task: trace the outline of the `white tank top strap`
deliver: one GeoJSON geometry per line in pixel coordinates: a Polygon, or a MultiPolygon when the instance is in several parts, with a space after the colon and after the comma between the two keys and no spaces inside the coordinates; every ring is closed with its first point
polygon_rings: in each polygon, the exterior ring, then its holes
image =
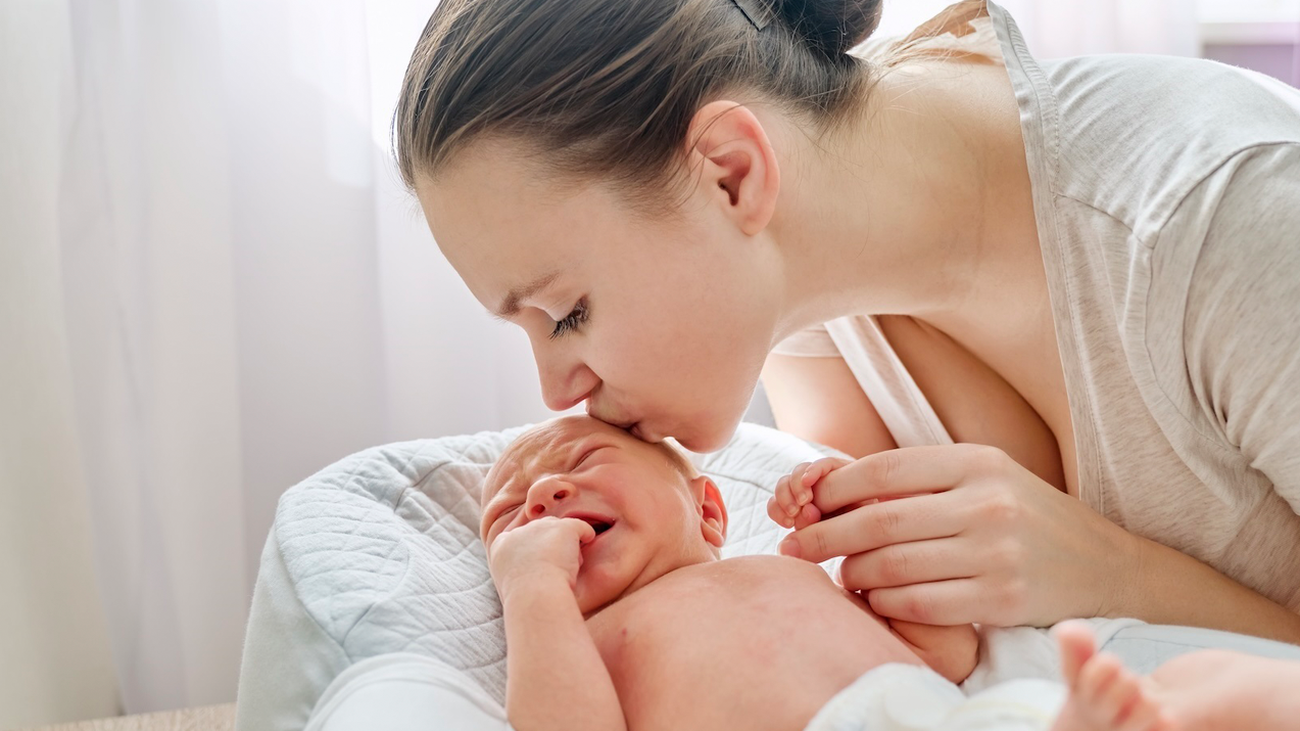
{"type": "Polygon", "coordinates": [[[866,395],[870,400],[899,447],[953,444],[950,435],[890,344],[873,316],[850,316],[824,323],[826,330],[866,395]]]}

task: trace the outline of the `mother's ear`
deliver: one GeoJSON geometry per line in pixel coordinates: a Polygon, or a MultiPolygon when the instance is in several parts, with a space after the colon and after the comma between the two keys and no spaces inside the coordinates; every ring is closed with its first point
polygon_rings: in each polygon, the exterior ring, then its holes
{"type": "Polygon", "coordinates": [[[715,101],[702,106],[693,117],[687,137],[689,168],[693,173],[698,170],[697,185],[710,192],[716,192],[716,199],[746,235],[754,235],[766,227],[773,215],[780,187],[780,178],[777,160],[767,134],[759,120],[750,109],[733,101],[715,101]]]}
{"type": "Polygon", "coordinates": [[[721,548],[725,542],[728,518],[724,502],[719,490],[714,482],[706,476],[701,475],[691,479],[690,483],[692,495],[699,507],[701,518],[701,532],[706,541],[717,548],[721,548]]]}

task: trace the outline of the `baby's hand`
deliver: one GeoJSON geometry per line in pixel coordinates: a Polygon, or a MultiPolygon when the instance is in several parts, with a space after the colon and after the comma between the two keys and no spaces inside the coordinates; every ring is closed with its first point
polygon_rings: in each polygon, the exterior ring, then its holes
{"type": "Polygon", "coordinates": [[[785,528],[801,529],[820,520],[822,516],[817,507],[813,504],[814,492],[819,481],[829,473],[850,463],[850,460],[828,457],[809,463],[801,463],[788,475],[781,478],[776,487],[773,498],[768,502],[768,511],[770,518],[785,528]]]}
{"type": "Polygon", "coordinates": [[[504,601],[511,590],[530,582],[548,582],[565,581],[572,590],[576,587],[578,572],[582,562],[581,546],[595,538],[595,530],[588,522],[577,519],[546,516],[501,533],[491,545],[488,556],[490,572],[499,593],[504,601]]]}

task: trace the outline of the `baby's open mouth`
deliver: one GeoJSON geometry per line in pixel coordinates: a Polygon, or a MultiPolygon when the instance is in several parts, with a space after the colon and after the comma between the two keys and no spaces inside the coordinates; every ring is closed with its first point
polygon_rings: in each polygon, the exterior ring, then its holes
{"type": "Polygon", "coordinates": [[[592,526],[595,531],[596,535],[600,535],[612,527],[613,523],[591,518],[581,518],[586,522],[592,526]]]}
{"type": "Polygon", "coordinates": [[[580,520],[587,523],[593,528],[595,535],[591,540],[593,541],[598,539],[616,524],[616,520],[597,513],[590,513],[583,511],[579,511],[560,516],[567,518],[580,520]]]}

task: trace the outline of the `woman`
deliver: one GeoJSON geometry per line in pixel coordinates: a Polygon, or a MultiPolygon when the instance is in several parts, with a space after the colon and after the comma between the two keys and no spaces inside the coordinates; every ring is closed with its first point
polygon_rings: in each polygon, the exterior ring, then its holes
{"type": "Polygon", "coordinates": [[[880,2],[763,0],[442,0],[414,53],[395,120],[396,146],[403,177],[418,195],[437,244],[482,304],[529,333],[548,405],[558,411],[586,401],[589,413],[653,441],[671,435],[698,452],[726,444],[761,374],[781,428],[866,459],[819,504],[840,514],[795,533],[786,550],[813,560],[848,554],[842,578],[884,616],[925,623],[1046,624],[1074,616],[1131,616],[1300,642],[1300,322],[1300,94],[1280,84],[1206,61],[1151,57],[1103,57],[1037,62],[1006,11],[981,1],[956,5],[878,62],[848,54],[876,27],[880,2]],[[851,509],[873,497],[915,496],[851,509]]]}

